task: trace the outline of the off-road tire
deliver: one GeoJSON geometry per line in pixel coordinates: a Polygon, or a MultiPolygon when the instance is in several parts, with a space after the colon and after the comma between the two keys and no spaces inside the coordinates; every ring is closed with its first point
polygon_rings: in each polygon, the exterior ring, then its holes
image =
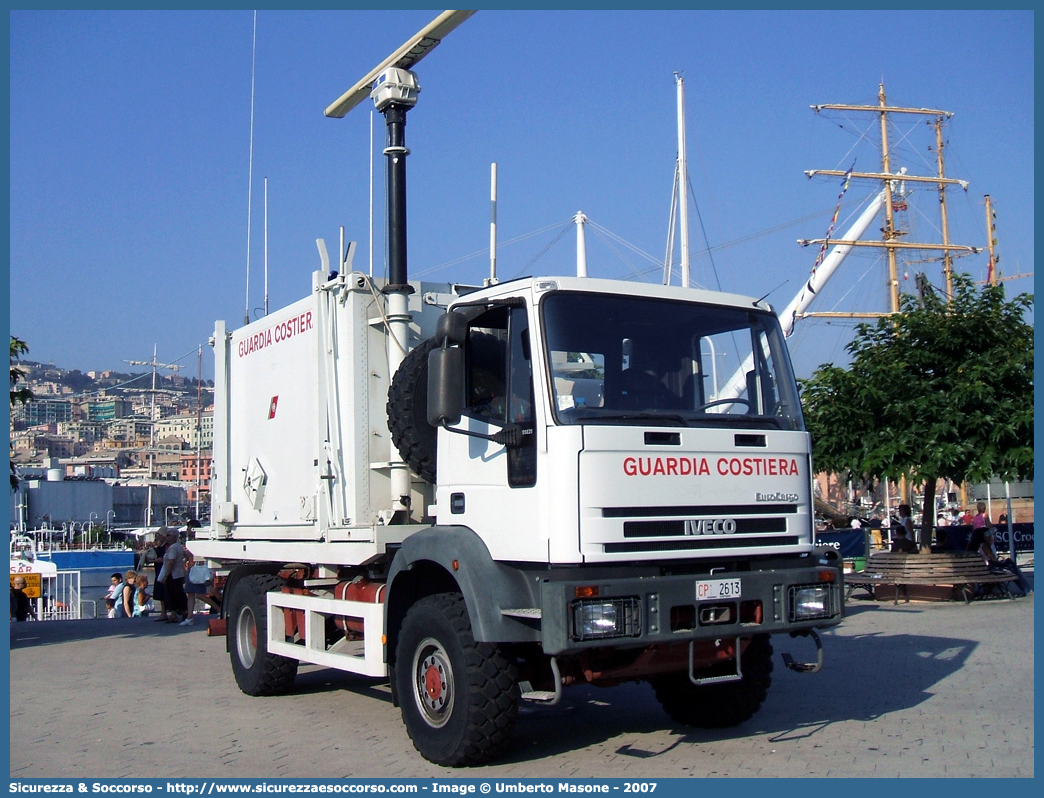
{"type": "Polygon", "coordinates": [[[467,766],[484,762],[500,754],[509,744],[517,716],[520,697],[514,660],[505,657],[497,645],[475,642],[463,596],[457,593],[443,593],[423,598],[409,609],[399,634],[394,672],[403,720],[416,750],[429,761],[446,766],[467,766]]]}
{"type": "Polygon", "coordinates": [[[437,345],[434,339],[427,339],[410,352],[399,366],[391,382],[386,409],[392,441],[400,455],[414,473],[434,485],[436,476],[436,429],[427,422],[428,355],[437,345]]]}
{"type": "Polygon", "coordinates": [[[236,583],[230,596],[227,620],[227,632],[232,668],[237,684],[244,693],[254,696],[275,695],[285,693],[292,687],[298,668],[299,661],[267,653],[267,616],[266,593],[281,587],[284,580],[274,575],[261,574],[244,577],[236,583]]]}
{"type": "Polygon", "coordinates": [[[755,635],[741,656],[742,680],[702,686],[693,685],[686,672],[659,677],[650,680],[658,700],[672,718],[681,723],[702,728],[726,728],[735,726],[751,718],[760,708],[771,684],[772,660],[773,649],[768,635],[755,635]]]}

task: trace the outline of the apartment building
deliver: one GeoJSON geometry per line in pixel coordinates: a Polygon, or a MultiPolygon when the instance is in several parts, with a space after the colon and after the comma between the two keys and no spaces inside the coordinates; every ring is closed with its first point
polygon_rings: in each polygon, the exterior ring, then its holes
{"type": "Polygon", "coordinates": [[[74,404],[68,400],[54,399],[35,399],[23,404],[16,404],[11,408],[12,424],[15,428],[23,428],[44,424],[56,424],[60,422],[68,422],[74,419],[74,404]]]}
{"type": "Polygon", "coordinates": [[[211,450],[200,451],[198,458],[195,451],[185,451],[181,453],[181,480],[186,486],[189,503],[195,503],[197,499],[196,490],[198,480],[200,501],[209,501],[212,458],[211,450]]]}
{"type": "Polygon", "coordinates": [[[133,403],[126,399],[113,397],[90,400],[84,403],[86,412],[86,420],[92,422],[107,422],[117,419],[121,419],[132,415],[133,409],[133,403]]]}
{"type": "Polygon", "coordinates": [[[191,450],[211,449],[213,445],[213,408],[202,411],[198,419],[195,412],[183,413],[156,421],[156,437],[177,437],[186,443],[191,450]]]}

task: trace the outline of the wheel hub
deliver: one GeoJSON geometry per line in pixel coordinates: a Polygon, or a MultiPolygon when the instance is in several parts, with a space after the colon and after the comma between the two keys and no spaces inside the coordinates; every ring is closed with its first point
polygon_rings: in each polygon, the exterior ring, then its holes
{"type": "Polygon", "coordinates": [[[257,627],[253,613],[249,607],[244,606],[239,613],[236,626],[237,653],[242,664],[245,668],[249,668],[253,665],[257,652],[258,645],[257,634],[257,627]]]}
{"type": "Polygon", "coordinates": [[[439,701],[443,693],[443,687],[442,676],[438,669],[430,657],[425,664],[426,669],[424,677],[425,683],[425,688],[429,697],[435,702],[439,701]]]}
{"type": "Polygon", "coordinates": [[[436,728],[445,724],[452,713],[453,701],[453,692],[452,685],[453,673],[448,654],[437,641],[429,638],[422,643],[414,660],[414,680],[416,701],[426,722],[436,728]]]}

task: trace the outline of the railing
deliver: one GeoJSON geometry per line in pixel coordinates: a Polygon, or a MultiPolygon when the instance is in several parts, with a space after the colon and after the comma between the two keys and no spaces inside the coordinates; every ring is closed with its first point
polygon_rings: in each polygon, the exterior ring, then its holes
{"type": "Polygon", "coordinates": [[[131,550],[134,548],[122,542],[106,543],[93,543],[88,545],[80,544],[70,544],[46,541],[41,541],[34,546],[37,556],[46,556],[53,552],[96,551],[126,551],[131,550]]]}
{"type": "Polygon", "coordinates": [[[59,571],[56,577],[44,577],[41,581],[43,596],[32,600],[36,618],[41,621],[50,620],[77,620],[82,618],[82,605],[87,604],[91,606],[90,617],[96,617],[94,610],[94,602],[81,600],[81,571],[59,571]]]}
{"type": "Polygon", "coordinates": [[[44,529],[21,532],[14,531],[10,532],[9,548],[12,559],[16,559],[24,553],[33,558],[37,556],[47,558],[54,552],[85,551],[121,551],[132,550],[134,546],[129,546],[126,541],[90,542],[81,541],[76,543],[69,543],[54,539],[53,534],[60,534],[62,530],[48,530],[44,529]]]}

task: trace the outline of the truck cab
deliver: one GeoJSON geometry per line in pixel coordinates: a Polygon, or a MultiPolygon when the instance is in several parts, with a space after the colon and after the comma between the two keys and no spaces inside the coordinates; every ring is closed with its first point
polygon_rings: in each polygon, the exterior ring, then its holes
{"type": "Polygon", "coordinates": [[[796,386],[779,326],[770,309],[744,297],[585,278],[554,278],[520,280],[467,296],[452,307],[458,341],[438,340],[436,358],[455,349],[460,363],[449,379],[463,381],[458,418],[438,430],[436,523],[477,528],[495,560],[544,563],[554,566],[666,561],[721,555],[748,557],[807,554],[812,544],[810,442],[804,429],[796,386]],[[519,428],[518,441],[505,446],[488,438],[507,427],[519,428]]]}

